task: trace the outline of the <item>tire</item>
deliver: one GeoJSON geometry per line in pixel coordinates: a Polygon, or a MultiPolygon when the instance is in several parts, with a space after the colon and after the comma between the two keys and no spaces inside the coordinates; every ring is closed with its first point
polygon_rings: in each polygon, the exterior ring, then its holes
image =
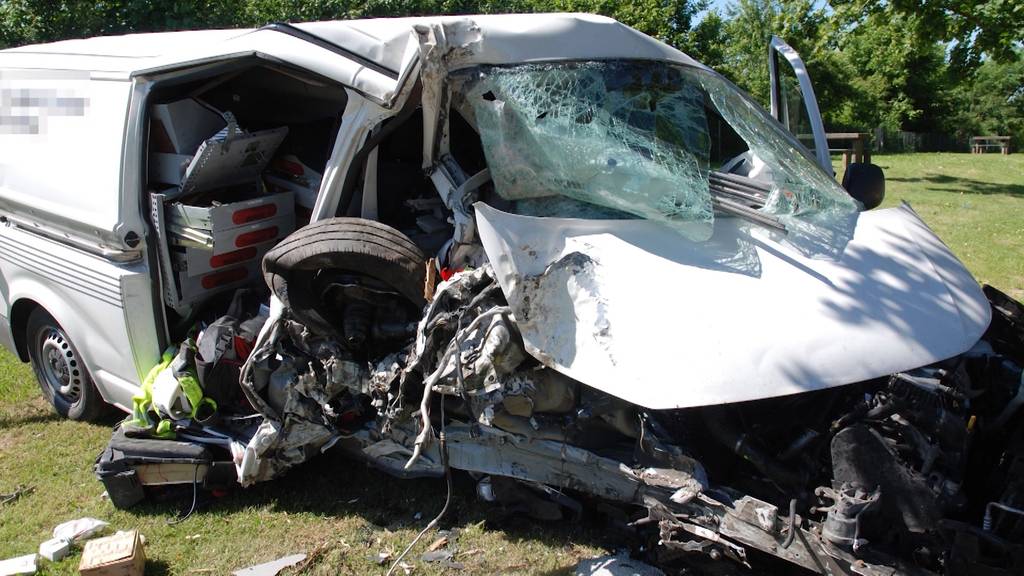
{"type": "Polygon", "coordinates": [[[28,317],[25,337],[32,367],[43,394],[59,415],[75,421],[96,421],[107,411],[107,406],[96,388],[78,351],[62,327],[43,308],[35,308],[28,317]]]}
{"type": "Polygon", "coordinates": [[[264,278],[268,286],[297,320],[321,333],[336,334],[337,328],[317,310],[320,303],[313,292],[311,279],[318,270],[336,270],[356,273],[388,286],[418,308],[425,306],[424,290],[426,258],[417,246],[401,232],[375,221],[357,218],[338,217],[314,223],[293,233],[268,252],[263,261],[264,278]]]}

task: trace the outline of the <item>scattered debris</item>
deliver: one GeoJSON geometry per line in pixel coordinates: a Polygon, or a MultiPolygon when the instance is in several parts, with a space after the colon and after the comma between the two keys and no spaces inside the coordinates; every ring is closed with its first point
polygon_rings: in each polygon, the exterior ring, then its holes
{"type": "Polygon", "coordinates": [[[233,576],[275,576],[284,569],[303,562],[308,557],[304,552],[283,557],[273,561],[237,570],[233,572],[233,576]]]}
{"type": "Polygon", "coordinates": [[[389,551],[383,551],[376,554],[373,558],[375,562],[379,565],[383,565],[392,558],[393,554],[389,551]]]}
{"type": "Polygon", "coordinates": [[[454,552],[449,549],[444,549],[440,550],[431,550],[421,555],[421,561],[429,563],[435,563],[449,561],[454,558],[454,552]]]}
{"type": "MultiPolygon", "coordinates": [[[[308,568],[318,561],[330,550],[336,547],[336,544],[328,541],[324,541],[317,545],[306,558],[295,566],[291,573],[294,574],[301,574],[308,568]]],[[[347,544],[342,540],[340,544],[347,547],[347,544]]]]}
{"type": "Polygon", "coordinates": [[[33,492],[35,488],[31,486],[18,485],[14,491],[8,494],[0,494],[0,506],[14,501],[33,492]]]}
{"type": "Polygon", "coordinates": [[[37,569],[36,560],[38,555],[34,554],[31,554],[0,561],[0,576],[13,576],[27,574],[34,574],[37,569]]]}
{"type": "Polygon", "coordinates": [[[428,552],[432,552],[446,546],[449,542],[448,536],[441,536],[432,543],[427,548],[428,552]]]}
{"type": "Polygon", "coordinates": [[[130,531],[119,531],[111,536],[100,538],[87,542],[83,550],[81,561],[79,565],[79,573],[83,576],[143,576],[145,563],[144,544],[137,530],[130,531]]]}
{"type": "Polygon", "coordinates": [[[90,538],[98,534],[108,527],[108,523],[94,518],[87,517],[65,522],[55,527],[53,531],[53,538],[67,540],[73,542],[79,542],[90,538]]]}
{"type": "Polygon", "coordinates": [[[57,562],[63,559],[70,551],[71,543],[69,540],[60,538],[53,538],[40,544],[39,549],[39,555],[52,562],[57,562]]]}
{"type": "Polygon", "coordinates": [[[629,558],[626,552],[602,557],[582,560],[578,564],[575,571],[575,576],[664,576],[664,572],[643,562],[629,558]]]}

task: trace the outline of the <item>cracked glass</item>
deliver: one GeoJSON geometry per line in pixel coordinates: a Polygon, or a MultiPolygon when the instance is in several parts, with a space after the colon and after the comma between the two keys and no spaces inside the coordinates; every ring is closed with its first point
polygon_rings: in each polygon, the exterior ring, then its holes
{"type": "Polygon", "coordinates": [[[712,234],[716,207],[720,209],[722,199],[777,221],[786,231],[786,240],[803,252],[837,256],[851,237],[860,206],[809,155],[805,149],[762,109],[721,76],[705,69],[652,61],[605,61],[597,62],[569,62],[480,67],[456,73],[454,86],[476,124],[497,193],[529,215],[594,218],[645,218],[665,223],[692,241],[708,240],[712,234]]]}
{"type": "MultiPolygon", "coordinates": [[[[710,236],[713,211],[708,185],[710,139],[704,109],[704,96],[699,86],[684,80],[678,69],[623,63],[592,62],[530,65],[490,69],[483,73],[468,94],[497,192],[508,201],[563,196],[614,211],[664,222],[692,239],[704,239],[710,236]]],[[[568,208],[571,204],[539,201],[525,202],[533,208],[568,208]]]]}

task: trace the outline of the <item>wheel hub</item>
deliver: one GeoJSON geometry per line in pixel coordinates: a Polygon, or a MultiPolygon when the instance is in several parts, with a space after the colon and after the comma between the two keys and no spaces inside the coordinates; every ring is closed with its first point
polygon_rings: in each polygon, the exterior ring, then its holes
{"type": "Polygon", "coordinates": [[[41,368],[44,378],[53,391],[68,401],[73,403],[80,397],[82,388],[82,373],[79,361],[67,338],[59,330],[51,328],[43,333],[40,338],[40,348],[41,368]]]}

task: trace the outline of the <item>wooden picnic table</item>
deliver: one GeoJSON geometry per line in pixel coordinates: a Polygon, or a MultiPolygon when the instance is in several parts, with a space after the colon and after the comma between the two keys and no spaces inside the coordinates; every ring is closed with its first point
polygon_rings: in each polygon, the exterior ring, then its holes
{"type": "Polygon", "coordinates": [[[991,136],[976,136],[971,138],[971,152],[975,154],[980,154],[985,152],[989,149],[998,148],[1003,155],[1009,154],[1010,142],[1010,136],[989,135],[991,136]]]}
{"type": "Polygon", "coordinates": [[[841,141],[850,142],[847,146],[839,148],[829,148],[829,152],[841,152],[843,155],[843,166],[844,170],[848,167],[851,162],[857,162],[870,163],[870,147],[868,146],[870,134],[857,132],[853,133],[827,133],[826,138],[828,142],[837,141],[841,141]]]}

